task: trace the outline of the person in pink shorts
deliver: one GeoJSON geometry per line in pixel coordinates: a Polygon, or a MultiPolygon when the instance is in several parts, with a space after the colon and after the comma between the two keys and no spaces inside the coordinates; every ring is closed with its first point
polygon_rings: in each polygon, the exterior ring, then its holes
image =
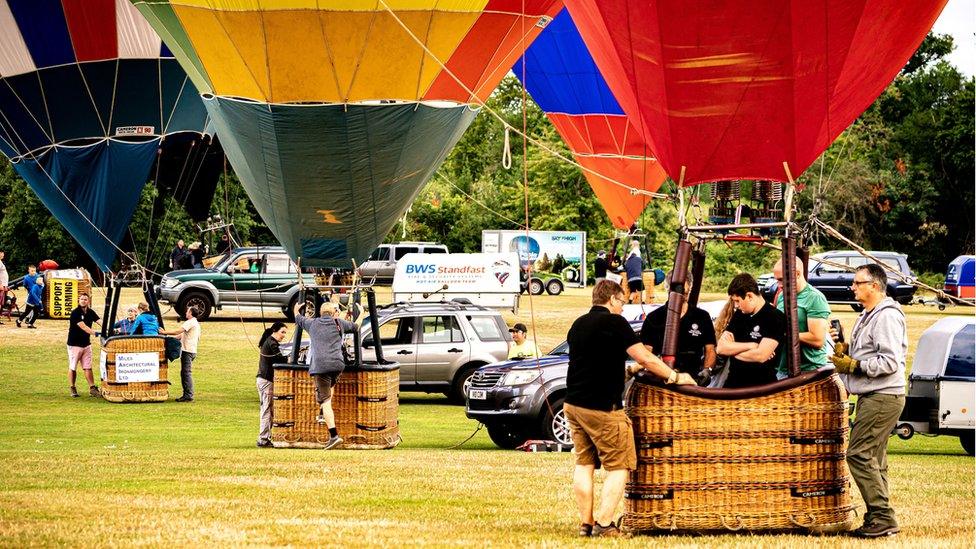
{"type": "Polygon", "coordinates": [[[89,385],[89,394],[94,397],[100,397],[99,389],[94,382],[92,370],[92,353],[91,336],[97,333],[92,327],[100,318],[89,306],[91,297],[83,292],[78,299],[79,305],[72,311],[69,322],[69,329],[67,338],[68,370],[71,397],[79,397],[75,386],[77,366],[80,362],[84,375],[89,385]]]}

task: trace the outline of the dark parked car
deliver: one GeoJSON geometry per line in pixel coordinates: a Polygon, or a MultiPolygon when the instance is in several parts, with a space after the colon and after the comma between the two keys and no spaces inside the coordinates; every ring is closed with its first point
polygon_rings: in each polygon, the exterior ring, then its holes
{"type": "MultiPolygon", "coordinates": [[[[470,379],[466,392],[466,416],[484,423],[493,442],[502,448],[511,449],[531,438],[551,439],[566,445],[572,445],[569,428],[563,409],[566,390],[566,377],[569,359],[569,347],[567,342],[563,342],[542,358],[507,361],[485,366],[476,371],[470,379]]],[[[640,331],[642,322],[630,322],[636,333],[640,331]]]]}
{"type": "MultiPolygon", "coordinates": [[[[850,304],[854,310],[860,311],[861,307],[854,298],[851,286],[854,276],[852,269],[873,262],[856,251],[844,250],[824,252],[810,256],[807,281],[822,292],[831,304],[850,304]],[[850,269],[845,269],[833,264],[845,265],[850,269]]],[[[909,281],[914,281],[915,276],[908,264],[906,255],[893,252],[867,252],[888,266],[907,276],[909,281]]],[[[887,294],[903,305],[911,303],[916,290],[915,286],[897,279],[889,273],[887,294]]],[[[779,288],[770,272],[760,276],[758,280],[762,292],[767,301],[771,302],[779,288]]]]}

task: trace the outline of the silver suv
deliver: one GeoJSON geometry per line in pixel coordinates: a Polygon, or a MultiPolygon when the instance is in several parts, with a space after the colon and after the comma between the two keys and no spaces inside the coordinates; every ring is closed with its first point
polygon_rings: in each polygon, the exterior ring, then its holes
{"type": "MultiPolygon", "coordinates": [[[[472,374],[482,366],[506,359],[510,337],[506,324],[498,311],[456,300],[437,303],[396,303],[382,307],[377,312],[384,359],[400,362],[400,391],[443,392],[456,402],[463,403],[465,386],[472,374]]],[[[375,360],[370,324],[366,320],[362,329],[363,359],[375,360]]]]}
{"type": "Polygon", "coordinates": [[[449,249],[444,245],[431,242],[402,242],[393,244],[382,244],[372,252],[365,262],[358,269],[358,273],[362,278],[367,280],[374,279],[379,282],[389,282],[393,280],[396,268],[396,264],[405,254],[414,253],[447,254],[449,249]]]}

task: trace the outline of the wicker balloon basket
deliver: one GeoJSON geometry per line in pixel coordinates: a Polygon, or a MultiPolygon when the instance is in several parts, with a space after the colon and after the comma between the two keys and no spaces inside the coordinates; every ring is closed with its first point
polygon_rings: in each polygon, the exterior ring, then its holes
{"type": "MultiPolygon", "coordinates": [[[[137,402],[165,402],[169,396],[168,363],[165,352],[165,337],[157,336],[115,336],[105,340],[102,346],[100,367],[102,380],[100,388],[103,399],[114,403],[137,402]],[[134,357],[146,364],[147,357],[151,363],[154,352],[158,358],[158,375],[152,375],[153,379],[147,379],[144,374],[138,376],[139,381],[126,381],[119,377],[127,377],[129,373],[121,374],[118,365],[119,355],[129,355],[129,359],[134,357]]],[[[155,371],[150,363],[149,369],[155,371]]]]}
{"type": "Polygon", "coordinates": [[[824,533],[850,530],[853,520],[849,475],[845,460],[848,433],[847,394],[837,376],[825,369],[763,387],[742,390],[663,387],[640,376],[628,394],[628,416],[633,420],[639,466],[632,472],[626,490],[626,510],[622,525],[633,532],[692,531],[794,531],[824,533]]]}
{"type": "MultiPolygon", "coordinates": [[[[396,447],[400,441],[398,416],[399,365],[365,364],[360,368],[353,367],[345,369],[333,390],[332,404],[338,433],[344,440],[341,449],[386,449],[396,447]]],[[[314,382],[309,375],[307,365],[275,364],[274,369],[274,383],[272,441],[275,448],[322,448],[329,438],[328,427],[315,421],[321,410],[315,398],[314,382]]]]}

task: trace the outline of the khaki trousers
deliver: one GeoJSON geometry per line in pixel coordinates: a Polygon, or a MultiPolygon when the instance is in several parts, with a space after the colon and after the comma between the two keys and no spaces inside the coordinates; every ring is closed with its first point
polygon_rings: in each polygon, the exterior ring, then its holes
{"type": "Polygon", "coordinates": [[[888,526],[897,526],[895,513],[889,502],[889,494],[887,456],[887,448],[889,437],[905,405],[905,396],[876,393],[870,393],[858,397],[855,418],[851,432],[846,461],[866,505],[865,524],[877,523],[888,526]]]}

